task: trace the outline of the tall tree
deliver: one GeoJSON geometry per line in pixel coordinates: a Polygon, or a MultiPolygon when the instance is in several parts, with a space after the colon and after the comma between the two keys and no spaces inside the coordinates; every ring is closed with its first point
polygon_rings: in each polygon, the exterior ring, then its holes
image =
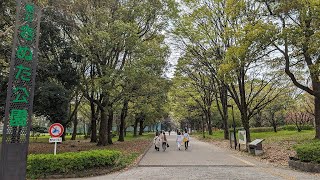
{"type": "MultiPolygon", "coordinates": [[[[115,110],[115,106],[122,98],[125,92],[121,83],[127,62],[134,60],[133,55],[139,51],[139,46],[145,42],[151,40],[163,29],[167,19],[174,7],[174,1],[170,0],[161,0],[152,2],[148,1],[136,1],[138,0],[122,1],[111,0],[109,1],[100,1],[96,2],[82,1],[76,2],[73,11],[76,15],[80,27],[77,36],[76,49],[81,52],[84,59],[92,61],[95,71],[95,78],[98,79],[97,85],[99,90],[99,98],[93,100],[100,110],[101,116],[98,145],[112,144],[112,137],[111,133],[113,121],[113,114],[115,110]]],[[[84,95],[89,99],[92,99],[87,90],[84,95]]]]}
{"type": "Polygon", "coordinates": [[[319,39],[319,34],[320,30],[319,26],[320,20],[319,18],[320,14],[320,2],[316,0],[306,0],[302,1],[296,0],[291,1],[263,1],[270,18],[270,20],[266,23],[271,23],[275,25],[278,31],[277,37],[273,39],[272,44],[282,56],[283,61],[281,63],[285,72],[297,88],[305,91],[314,97],[314,109],[316,130],[315,138],[320,139],[320,70],[319,39]],[[302,69],[304,75],[302,80],[299,77],[299,69],[302,69]]]}

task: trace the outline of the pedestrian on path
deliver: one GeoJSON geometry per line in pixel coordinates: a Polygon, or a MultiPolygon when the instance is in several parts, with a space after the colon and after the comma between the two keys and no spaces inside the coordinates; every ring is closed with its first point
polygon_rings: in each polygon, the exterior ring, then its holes
{"type": "Polygon", "coordinates": [[[187,131],[187,130],[186,128],[184,135],[183,134],[183,139],[185,147],[185,151],[186,150],[188,149],[190,137],[187,131]]]}
{"type": "Polygon", "coordinates": [[[161,140],[159,136],[159,132],[156,132],[156,135],[154,139],[155,150],[158,151],[160,150],[160,146],[161,140]]]}
{"type": "Polygon", "coordinates": [[[165,151],[167,146],[167,139],[165,133],[165,131],[163,131],[161,138],[163,151],[165,151]]]}
{"type": "Polygon", "coordinates": [[[180,131],[179,133],[178,131],[176,141],[178,149],[180,150],[181,145],[183,140],[183,138],[180,131]]]}

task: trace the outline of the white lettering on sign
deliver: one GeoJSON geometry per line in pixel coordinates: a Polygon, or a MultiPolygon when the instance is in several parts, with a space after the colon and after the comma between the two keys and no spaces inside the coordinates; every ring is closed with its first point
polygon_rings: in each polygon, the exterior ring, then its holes
{"type": "Polygon", "coordinates": [[[49,142],[51,143],[58,142],[62,142],[62,138],[49,138],[49,142]]]}

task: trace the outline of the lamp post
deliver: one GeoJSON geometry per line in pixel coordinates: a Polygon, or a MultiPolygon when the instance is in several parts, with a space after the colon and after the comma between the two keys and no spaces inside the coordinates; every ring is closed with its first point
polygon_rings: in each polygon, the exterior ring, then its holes
{"type": "Polygon", "coordinates": [[[236,126],[234,118],[234,114],[233,105],[227,105],[227,107],[231,107],[232,109],[233,124],[234,139],[235,148],[235,150],[237,146],[236,133],[236,126]]]}

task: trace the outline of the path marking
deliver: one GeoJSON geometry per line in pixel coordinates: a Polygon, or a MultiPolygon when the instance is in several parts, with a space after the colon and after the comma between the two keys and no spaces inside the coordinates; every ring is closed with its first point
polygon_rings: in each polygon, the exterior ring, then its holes
{"type": "Polygon", "coordinates": [[[252,163],[237,157],[233,156],[234,155],[229,155],[229,156],[234,158],[246,164],[251,166],[255,166],[256,165],[252,163]]]}

